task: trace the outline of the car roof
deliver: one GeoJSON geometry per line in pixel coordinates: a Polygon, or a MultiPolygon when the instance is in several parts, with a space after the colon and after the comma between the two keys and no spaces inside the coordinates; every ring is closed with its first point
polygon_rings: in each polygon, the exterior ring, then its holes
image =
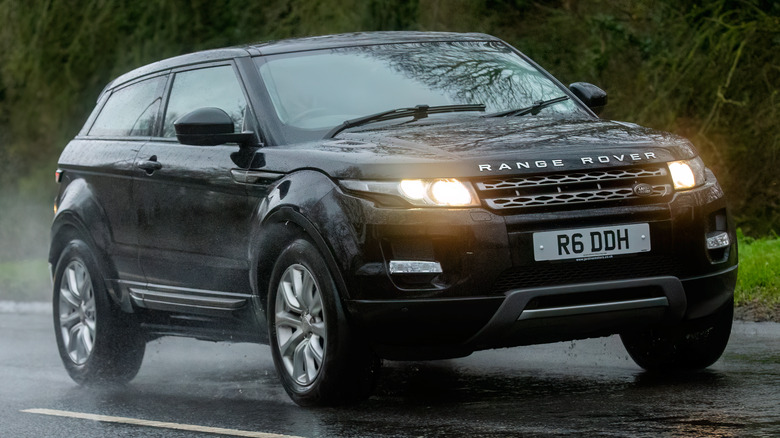
{"type": "Polygon", "coordinates": [[[278,54],[323,49],[383,44],[420,42],[467,41],[502,41],[497,38],[486,34],[474,33],[397,31],[390,32],[362,32],[267,41],[248,45],[206,50],[182,55],[162,60],[137,68],[118,77],[106,85],[101,95],[111,89],[143,77],[171,69],[200,63],[245,57],[278,54]]]}
{"type": "Polygon", "coordinates": [[[474,33],[432,32],[398,31],[390,32],[365,32],[330,35],[272,41],[252,45],[249,47],[264,55],[286,53],[311,50],[370,45],[419,42],[456,41],[501,41],[497,38],[486,34],[474,33]]]}

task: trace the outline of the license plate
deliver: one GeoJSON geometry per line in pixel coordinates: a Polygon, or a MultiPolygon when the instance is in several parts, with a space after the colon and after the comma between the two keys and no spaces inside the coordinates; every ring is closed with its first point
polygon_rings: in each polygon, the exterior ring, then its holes
{"type": "Polygon", "coordinates": [[[534,257],[536,261],[609,257],[616,255],[646,252],[651,250],[649,226],[646,222],[642,224],[634,224],[540,232],[533,234],[534,250],[534,257]]]}

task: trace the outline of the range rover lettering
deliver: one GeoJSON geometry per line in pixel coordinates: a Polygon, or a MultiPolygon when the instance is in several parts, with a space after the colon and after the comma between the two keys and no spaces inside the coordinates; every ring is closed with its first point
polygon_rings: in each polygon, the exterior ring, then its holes
{"type": "Polygon", "coordinates": [[[379,32],[292,39],[199,52],[156,62],[118,77],[105,87],[83,128],[61,153],[49,259],[54,280],[53,303],[57,345],[66,370],[77,383],[127,382],[137,374],[148,341],[164,336],[269,344],[282,385],[293,400],[300,405],[329,405],[359,401],[371,394],[383,360],[427,360],[462,357],[481,350],[619,334],[630,356],[644,369],[669,371],[707,368],[721,356],[730,333],[737,266],[736,237],[721,187],[689,141],[675,135],[596,116],[608,99],[600,88],[581,81],[566,87],[522,53],[496,37],[480,34],[379,32]]]}

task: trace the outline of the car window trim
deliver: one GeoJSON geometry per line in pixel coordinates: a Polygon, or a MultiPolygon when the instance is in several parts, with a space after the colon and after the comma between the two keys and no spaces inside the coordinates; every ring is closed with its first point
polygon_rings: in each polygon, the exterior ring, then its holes
{"type": "Polygon", "coordinates": [[[109,89],[98,98],[98,106],[85,124],[78,136],[89,139],[112,140],[147,139],[152,138],[158,124],[160,115],[160,108],[162,104],[163,93],[170,79],[168,76],[170,70],[157,72],[134,79],[134,80],[123,83],[115,88],[109,89]],[[104,109],[107,103],[115,93],[126,88],[147,80],[152,80],[159,77],[163,77],[162,85],[158,85],[153,102],[159,99],[160,102],[155,119],[154,125],[150,134],[145,136],[121,135],[90,135],[96,121],[104,109]]]}
{"type": "Polygon", "coordinates": [[[190,64],[171,69],[169,70],[165,88],[162,93],[163,99],[159,120],[159,124],[152,133],[152,138],[156,141],[162,141],[171,140],[179,145],[177,137],[164,137],[163,133],[165,118],[169,104],[172,88],[175,81],[175,76],[179,73],[223,66],[230,66],[237,80],[242,93],[243,93],[249,112],[250,118],[254,113],[244,82],[244,80],[234,59],[225,59],[227,60],[212,61],[201,63],[190,64]]]}

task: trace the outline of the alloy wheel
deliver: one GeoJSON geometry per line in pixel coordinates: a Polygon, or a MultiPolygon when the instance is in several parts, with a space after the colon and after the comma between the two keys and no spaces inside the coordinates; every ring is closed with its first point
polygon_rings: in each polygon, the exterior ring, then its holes
{"type": "Polygon", "coordinates": [[[62,340],[68,355],[75,364],[82,365],[87,361],[94,347],[96,324],[96,306],[91,277],[86,267],[81,261],[72,260],[65,269],[60,286],[59,301],[59,323],[62,340]]]}
{"type": "Polygon", "coordinates": [[[319,374],[323,364],[327,337],[322,294],[316,280],[307,268],[299,264],[293,264],[286,269],[277,288],[275,304],[275,323],[278,349],[286,372],[298,384],[304,386],[312,385],[319,374]]]}

